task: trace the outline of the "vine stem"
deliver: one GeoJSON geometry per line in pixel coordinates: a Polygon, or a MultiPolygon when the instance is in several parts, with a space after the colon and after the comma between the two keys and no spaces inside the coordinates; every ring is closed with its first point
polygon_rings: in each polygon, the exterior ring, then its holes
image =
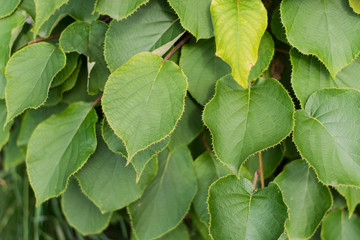
{"type": "Polygon", "coordinates": [[[189,41],[192,36],[190,33],[187,33],[185,37],[176,45],[174,47],[165,57],[163,61],[164,62],[170,58],[176,51],[188,41],[189,41]]]}
{"type": "Polygon", "coordinates": [[[259,173],[261,182],[261,188],[264,188],[265,186],[264,181],[263,166],[262,159],[262,155],[261,151],[259,152],[258,153],[259,167],[259,171],[258,169],[259,173]]]}
{"type": "Polygon", "coordinates": [[[58,38],[61,36],[59,35],[52,35],[54,36],[50,36],[45,38],[41,38],[34,40],[28,42],[27,44],[30,44],[42,41],[51,39],[58,38]]]}

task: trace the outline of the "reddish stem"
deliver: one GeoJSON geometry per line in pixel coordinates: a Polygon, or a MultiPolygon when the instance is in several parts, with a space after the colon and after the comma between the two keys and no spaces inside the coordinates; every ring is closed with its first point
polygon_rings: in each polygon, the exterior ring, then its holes
{"type": "Polygon", "coordinates": [[[52,35],[54,36],[50,36],[45,38],[41,38],[34,40],[28,42],[27,44],[30,44],[42,41],[51,39],[58,38],[61,36],[59,35],[52,35]]]}
{"type": "Polygon", "coordinates": [[[280,52],[285,54],[289,54],[289,51],[283,49],[275,48],[275,51],[280,52]]]}
{"type": "Polygon", "coordinates": [[[261,188],[264,188],[265,186],[264,181],[263,166],[262,159],[262,155],[261,150],[259,153],[258,151],[259,167],[259,173],[261,181],[261,188]]]}
{"type": "Polygon", "coordinates": [[[102,93],[98,98],[94,101],[92,106],[95,107],[101,99],[103,95],[102,93]]]}
{"type": "Polygon", "coordinates": [[[176,45],[175,46],[165,57],[163,61],[164,62],[170,58],[175,52],[189,40],[190,40],[192,36],[190,33],[186,33],[188,34],[176,45]]]}
{"type": "Polygon", "coordinates": [[[256,187],[256,185],[258,177],[258,171],[255,171],[254,177],[253,180],[253,189],[257,188],[256,187]]]}
{"type": "Polygon", "coordinates": [[[199,136],[201,140],[207,151],[211,152],[211,148],[210,148],[202,134],[199,135],[199,136]]]}

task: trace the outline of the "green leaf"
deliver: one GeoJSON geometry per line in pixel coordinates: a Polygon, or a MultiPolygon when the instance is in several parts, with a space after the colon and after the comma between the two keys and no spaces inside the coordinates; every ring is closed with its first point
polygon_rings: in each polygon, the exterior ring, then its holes
{"type": "Polygon", "coordinates": [[[107,25],[104,22],[96,21],[91,23],[81,22],[75,22],[67,27],[62,33],[60,39],[60,44],[62,48],[65,52],[71,52],[75,51],[88,57],[88,65],[94,66],[90,69],[89,78],[88,89],[89,93],[97,94],[98,89],[102,90],[108,77],[110,73],[107,68],[103,53],[104,46],[105,33],[107,29],[107,25]]]}
{"type": "Polygon", "coordinates": [[[189,240],[190,238],[189,233],[187,229],[186,224],[185,224],[182,222],[173,230],[166,234],[162,237],[157,239],[158,240],[189,240]]]}
{"type": "Polygon", "coordinates": [[[5,73],[5,67],[10,57],[12,47],[17,37],[21,31],[25,22],[25,16],[24,12],[17,11],[10,16],[0,20],[0,30],[1,28],[0,35],[0,99],[5,99],[5,93],[6,79],[4,75],[5,73]]]}
{"type": "Polygon", "coordinates": [[[349,220],[348,216],[348,212],[339,209],[332,212],[327,215],[323,222],[322,226],[321,235],[321,239],[332,240],[340,240],[357,239],[360,235],[360,219],[357,215],[353,215],[349,220]]]}
{"type": "Polygon", "coordinates": [[[330,74],[325,67],[316,57],[303,55],[293,48],[290,52],[290,57],[293,68],[292,71],[292,86],[297,97],[300,101],[302,107],[304,107],[307,99],[313,93],[318,90],[326,88],[354,88],[360,90],[360,82],[356,80],[360,74],[360,58],[358,58],[349,65],[339,72],[335,78],[332,78],[330,74]]]}
{"type": "Polygon", "coordinates": [[[304,54],[311,54],[317,56],[324,64],[333,78],[345,67],[351,63],[360,52],[360,39],[356,33],[360,31],[360,16],[353,12],[349,5],[346,1],[322,0],[306,0],[300,1],[286,0],[281,2],[281,18],[286,30],[286,35],[290,44],[295,47],[304,54]]]}
{"type": "Polygon", "coordinates": [[[4,100],[0,100],[0,152],[2,148],[5,144],[6,144],[9,138],[10,134],[10,129],[12,124],[9,124],[5,125],[7,113],[5,102],[4,100]]]}
{"type": "Polygon", "coordinates": [[[25,161],[25,156],[18,146],[16,144],[16,140],[18,136],[20,128],[19,124],[15,124],[15,127],[13,128],[7,144],[4,149],[4,158],[3,165],[5,170],[7,170],[20,164],[24,161],[25,161]]]}
{"type": "Polygon", "coordinates": [[[6,103],[8,112],[7,121],[8,122],[28,108],[37,108],[43,104],[47,98],[51,82],[54,77],[65,65],[66,58],[64,52],[59,48],[47,43],[43,42],[29,45],[15,53],[10,59],[6,67],[5,72],[7,83],[5,91],[6,97],[6,103]],[[36,61],[31,61],[31,59],[36,59],[36,61]]]}
{"type": "Polygon", "coordinates": [[[64,68],[55,76],[53,82],[52,80],[51,88],[57,87],[58,86],[64,83],[72,74],[75,70],[78,65],[78,61],[79,55],[76,53],[68,53],[70,54],[66,54],[66,64],[64,68]]]}
{"type": "Polygon", "coordinates": [[[147,186],[155,176],[157,171],[157,161],[152,160],[142,177],[140,182],[136,184],[136,173],[132,165],[125,167],[126,159],[121,156],[110,151],[105,143],[99,135],[98,147],[96,151],[89,159],[83,168],[75,175],[78,179],[82,190],[95,205],[104,213],[120,209],[127,206],[132,202],[140,198],[147,186]]]}
{"type": "Polygon", "coordinates": [[[276,38],[277,39],[286,44],[289,44],[286,38],[286,35],[284,27],[282,24],[281,20],[280,11],[280,4],[274,11],[272,15],[271,22],[271,31],[276,38]]]}
{"type": "Polygon", "coordinates": [[[221,164],[210,152],[207,151],[201,155],[195,160],[194,165],[195,173],[197,178],[198,190],[193,202],[193,206],[195,211],[198,216],[200,221],[205,224],[208,225],[210,218],[208,211],[207,199],[208,197],[208,190],[211,184],[219,178],[226,175],[231,173],[228,169],[221,164]]]}
{"type": "Polygon", "coordinates": [[[248,79],[251,68],[254,66],[258,58],[258,50],[261,38],[265,31],[267,26],[267,12],[261,0],[255,0],[251,1],[245,0],[240,0],[236,1],[232,0],[213,0],[211,6],[211,13],[214,26],[216,45],[216,54],[231,66],[234,79],[245,89],[248,85],[248,79]]]}
{"type": "Polygon", "coordinates": [[[351,218],[351,217],[354,212],[356,207],[360,202],[360,188],[351,187],[345,186],[336,186],[335,188],[346,200],[349,213],[349,218],[351,218]]]}
{"type": "Polygon", "coordinates": [[[214,150],[219,159],[231,169],[235,173],[239,172],[240,166],[250,155],[275,145],[282,141],[292,131],[294,106],[290,97],[286,91],[276,79],[259,79],[247,89],[243,88],[236,83],[229,74],[218,81],[214,98],[205,106],[203,117],[203,121],[212,133],[214,150]]]}
{"type": "Polygon", "coordinates": [[[175,10],[181,21],[182,26],[193,35],[198,39],[206,39],[210,38],[214,36],[214,32],[211,17],[210,10],[211,0],[200,0],[196,1],[190,0],[168,0],[169,3],[174,10],[175,10]]]}
{"type": "Polygon", "coordinates": [[[275,183],[277,183],[284,197],[284,200],[289,210],[289,218],[286,223],[286,231],[289,239],[308,239],[313,235],[320,224],[323,218],[332,205],[332,197],[328,188],[318,181],[315,172],[302,160],[295,160],[285,166],[284,170],[274,179],[275,183]]]}
{"type": "Polygon", "coordinates": [[[71,105],[63,112],[52,116],[37,126],[29,141],[26,161],[29,178],[32,187],[35,193],[37,206],[48,199],[59,195],[65,190],[68,179],[81,168],[88,158],[96,150],[96,145],[95,124],[97,120],[97,116],[95,111],[92,107],[92,103],[87,103],[79,102],[71,105]]]}
{"type": "Polygon", "coordinates": [[[267,187],[254,193],[252,185],[247,179],[238,179],[233,175],[221,178],[212,185],[209,190],[209,196],[208,200],[210,217],[210,233],[214,240],[221,239],[235,240],[246,239],[258,240],[269,239],[278,239],[284,230],[284,224],[288,215],[286,206],[283,201],[282,195],[276,184],[271,184],[267,187]]]}
{"type": "Polygon", "coordinates": [[[1,0],[0,3],[1,8],[0,9],[0,19],[6,17],[10,15],[15,11],[19,4],[20,4],[21,0],[1,0]]]}
{"type": "Polygon", "coordinates": [[[197,104],[189,97],[185,97],[185,110],[173,133],[171,135],[171,139],[169,145],[169,149],[173,150],[181,146],[185,146],[192,142],[200,133],[203,129],[203,125],[201,117],[202,112],[202,108],[197,104]]]}
{"type": "MultiPolygon", "coordinates": [[[[262,152],[263,172],[264,178],[268,178],[269,177],[274,173],[276,169],[283,159],[284,157],[284,153],[282,148],[281,145],[278,145],[273,148],[268,149],[262,152]]],[[[246,161],[244,165],[249,172],[253,177],[255,173],[258,169],[259,162],[258,158],[258,154],[256,154],[252,156],[247,160],[246,161]]]]}
{"type": "Polygon", "coordinates": [[[111,74],[106,84],[102,101],[103,110],[110,126],[114,130],[115,134],[123,140],[128,154],[128,162],[132,159],[136,153],[165,138],[173,131],[184,110],[184,104],[187,87],[187,80],[185,75],[177,65],[170,61],[163,62],[163,59],[152,53],[138,53],[121,67],[111,74]]]}
{"type": "Polygon", "coordinates": [[[358,0],[349,0],[349,3],[355,13],[360,14],[360,1],[358,0]]]}
{"type": "Polygon", "coordinates": [[[133,56],[138,53],[146,51],[154,51],[166,43],[171,41],[184,31],[179,22],[178,18],[171,8],[170,8],[165,0],[153,0],[148,4],[141,8],[133,15],[128,18],[121,21],[112,21],[106,34],[104,55],[105,54],[106,61],[111,72],[115,71],[119,67],[129,60],[133,56]]]}
{"type": "Polygon", "coordinates": [[[157,176],[147,188],[141,198],[128,207],[133,229],[136,235],[140,240],[157,238],[162,236],[176,227],[185,216],[196,193],[197,189],[197,185],[192,163],[192,158],[189,150],[184,146],[172,152],[165,151],[159,154],[159,170],[157,176]]]}
{"type": "Polygon", "coordinates": [[[314,168],[318,175],[319,180],[326,184],[335,185],[347,185],[360,186],[360,175],[358,174],[360,170],[360,141],[360,122],[358,121],[360,114],[360,108],[354,107],[359,105],[360,99],[360,92],[352,89],[324,89],[316,92],[310,96],[305,106],[305,110],[298,110],[295,114],[295,125],[293,137],[294,141],[297,146],[302,158],[306,159],[309,163],[314,168]]]}
{"type": "Polygon", "coordinates": [[[90,235],[99,233],[103,231],[108,225],[111,217],[111,213],[102,214],[98,208],[82,193],[80,188],[75,179],[72,177],[67,188],[63,195],[61,203],[62,203],[62,209],[68,223],[83,235],[90,235]]]}
{"type": "Polygon", "coordinates": [[[145,4],[150,1],[148,0],[124,0],[120,1],[112,0],[97,0],[95,10],[101,14],[106,15],[108,15],[113,18],[119,20],[126,18],[138,9],[141,5],[145,4]]]}
{"type": "Polygon", "coordinates": [[[193,41],[183,46],[181,51],[180,62],[180,66],[188,78],[189,82],[189,91],[193,98],[202,105],[204,105],[213,97],[215,88],[215,84],[218,79],[231,72],[231,68],[222,60],[215,56],[215,39],[210,39],[206,40],[193,41]]]}

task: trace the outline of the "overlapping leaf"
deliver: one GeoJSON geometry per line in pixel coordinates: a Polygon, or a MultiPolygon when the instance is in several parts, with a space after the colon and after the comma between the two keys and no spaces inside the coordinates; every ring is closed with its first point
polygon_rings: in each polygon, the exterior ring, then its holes
{"type": "Polygon", "coordinates": [[[321,233],[321,238],[328,240],[338,240],[357,239],[360,235],[360,219],[357,215],[353,215],[349,220],[348,216],[348,212],[339,209],[332,212],[327,215],[323,222],[321,233]]]}
{"type": "Polygon", "coordinates": [[[236,240],[243,239],[261,240],[264,239],[278,239],[284,230],[284,224],[287,217],[288,217],[286,205],[283,201],[282,195],[276,184],[271,184],[267,187],[254,193],[252,185],[247,179],[238,179],[233,175],[225,177],[222,178],[210,186],[208,199],[210,218],[210,233],[214,240],[229,239],[227,240],[236,239],[236,240]]]}
{"type": "Polygon", "coordinates": [[[349,0],[349,3],[352,8],[354,11],[355,12],[358,14],[360,14],[360,1],[358,0],[349,0]]]}
{"type": "Polygon", "coordinates": [[[1,8],[0,9],[0,19],[8,16],[15,11],[19,4],[20,4],[21,0],[1,0],[0,3],[1,8]]]}
{"type": "Polygon", "coordinates": [[[5,127],[6,118],[7,114],[6,105],[4,100],[0,100],[0,150],[1,150],[8,140],[10,135],[10,132],[11,124],[7,124],[5,127]]]}
{"type": "Polygon", "coordinates": [[[358,108],[360,101],[360,92],[352,89],[324,89],[316,92],[310,96],[305,106],[305,109],[296,111],[295,116],[294,141],[303,158],[307,160],[315,169],[320,180],[325,184],[338,185],[347,185],[360,186],[360,178],[359,174],[360,168],[360,141],[360,124],[359,120],[360,116],[360,108],[358,108]]]}
{"type": "Polygon", "coordinates": [[[231,66],[234,79],[245,89],[248,85],[248,80],[247,82],[251,67],[255,65],[258,57],[258,50],[261,38],[264,33],[267,26],[267,12],[261,0],[252,0],[254,1],[243,0],[235,1],[231,0],[213,0],[211,6],[211,13],[214,26],[216,45],[216,55],[220,57],[231,66]]]}
{"type": "Polygon", "coordinates": [[[281,2],[281,18],[286,30],[286,35],[290,44],[295,47],[304,54],[312,54],[316,56],[323,62],[333,78],[338,74],[340,70],[349,65],[360,52],[360,39],[356,33],[360,31],[360,16],[353,12],[347,1],[327,0],[306,0],[300,1],[286,0],[281,2]]]}
{"type": "Polygon", "coordinates": [[[96,146],[95,125],[97,118],[96,112],[92,108],[92,103],[77,102],[71,105],[63,112],[52,116],[38,125],[31,137],[28,145],[27,158],[26,160],[28,173],[31,185],[35,193],[37,205],[52,197],[59,195],[65,190],[68,180],[75,172],[79,170],[89,157],[95,150],[96,146]]]}
{"type": "Polygon", "coordinates": [[[351,217],[354,212],[356,207],[360,202],[360,188],[351,187],[343,186],[336,186],[335,188],[339,193],[345,197],[347,203],[349,214],[349,218],[351,218],[351,217]]]}
{"type": "Polygon", "coordinates": [[[135,11],[142,5],[148,2],[150,0],[124,0],[120,1],[112,0],[97,0],[95,10],[104,15],[108,15],[115,19],[120,20],[127,17],[133,13],[135,11]]]}
{"type": "Polygon", "coordinates": [[[229,166],[234,173],[238,173],[241,165],[249,156],[257,152],[277,144],[291,132],[293,127],[293,117],[294,107],[291,99],[286,91],[276,79],[259,79],[247,89],[245,89],[238,85],[229,74],[218,81],[214,98],[206,105],[203,115],[204,122],[212,133],[214,150],[216,154],[222,162],[229,166]]]}

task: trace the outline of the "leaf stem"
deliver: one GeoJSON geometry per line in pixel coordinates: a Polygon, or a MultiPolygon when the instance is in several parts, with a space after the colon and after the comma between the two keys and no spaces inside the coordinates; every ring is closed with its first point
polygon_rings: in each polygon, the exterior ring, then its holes
{"type": "Polygon", "coordinates": [[[261,188],[264,188],[265,186],[264,181],[263,166],[262,159],[262,155],[261,151],[258,152],[259,166],[259,171],[258,169],[259,173],[261,182],[261,188]]]}
{"type": "Polygon", "coordinates": [[[201,140],[207,151],[209,151],[211,154],[211,149],[205,139],[201,133],[199,136],[201,140]]]}
{"type": "Polygon", "coordinates": [[[58,38],[61,36],[59,35],[52,35],[54,36],[50,36],[45,38],[41,38],[34,40],[28,42],[27,44],[30,44],[42,41],[51,39],[58,38]]]}
{"type": "Polygon", "coordinates": [[[102,93],[98,98],[94,101],[92,106],[95,107],[101,99],[103,95],[102,93]]]}
{"type": "Polygon", "coordinates": [[[258,177],[258,171],[255,171],[254,177],[253,180],[253,189],[257,188],[256,187],[256,185],[258,177]]]}
{"type": "Polygon", "coordinates": [[[280,52],[285,54],[289,54],[289,51],[287,50],[276,48],[275,47],[275,51],[280,52]]]}
{"type": "Polygon", "coordinates": [[[163,61],[164,62],[170,58],[175,52],[189,40],[193,36],[189,33],[187,33],[183,39],[176,45],[174,47],[165,57],[163,61]]]}

